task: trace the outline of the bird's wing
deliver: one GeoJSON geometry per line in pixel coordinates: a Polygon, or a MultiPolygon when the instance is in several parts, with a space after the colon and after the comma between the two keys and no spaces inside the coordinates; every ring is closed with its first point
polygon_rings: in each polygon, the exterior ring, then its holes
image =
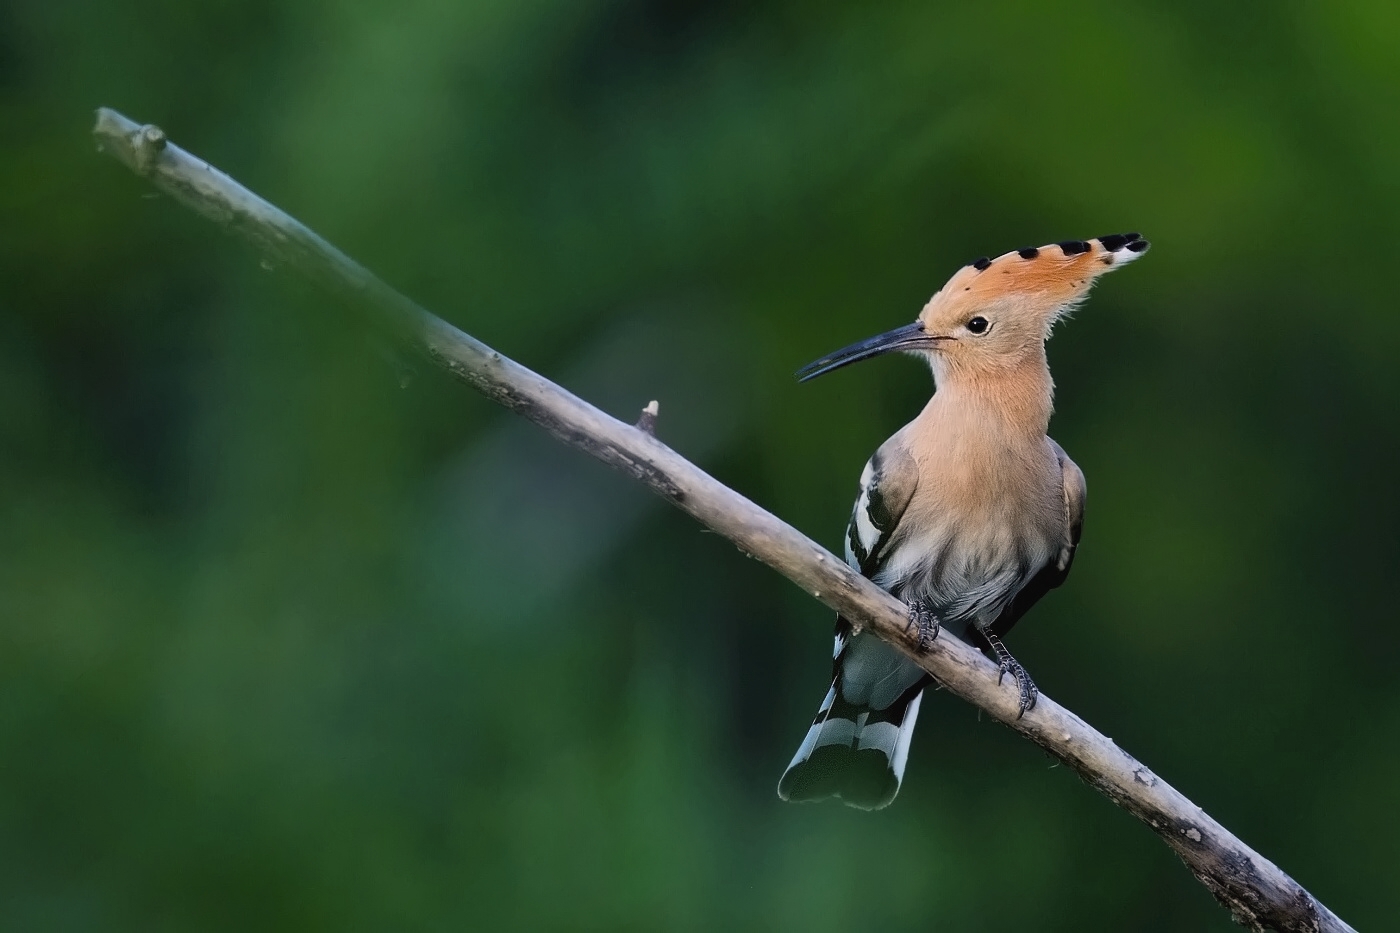
{"type": "Polygon", "coordinates": [[[1067,539],[1060,553],[1058,562],[1061,567],[1060,583],[1067,576],[1082,533],[1085,500],[1087,488],[1084,474],[1057,443],[1050,439],[1051,445],[1055,451],[1063,473],[1063,477],[1067,526],[1067,539]]]}
{"type": "MultiPolygon", "coordinates": [[[[897,434],[884,443],[868,461],[861,475],[859,493],[847,528],[845,554],[847,564],[872,580],[888,558],[892,539],[918,484],[918,466],[897,434]]],[[[834,676],[840,676],[845,651],[855,627],[839,614],[836,620],[833,659],[834,676]]],[[[890,658],[902,658],[895,649],[890,649],[890,658]]]]}
{"type": "Polygon", "coordinates": [[[853,510],[846,536],[846,558],[848,563],[868,578],[873,578],[887,556],[889,544],[918,484],[917,464],[897,435],[884,444],[868,462],[861,476],[860,491],[853,510]]]}
{"type": "Polygon", "coordinates": [[[1029,609],[1046,593],[1062,584],[1069,574],[1082,532],[1086,487],[1084,474],[1053,439],[1048,439],[1061,468],[1065,511],[1065,536],[1057,553],[1021,590],[991,627],[992,632],[1003,637],[1029,609]]]}

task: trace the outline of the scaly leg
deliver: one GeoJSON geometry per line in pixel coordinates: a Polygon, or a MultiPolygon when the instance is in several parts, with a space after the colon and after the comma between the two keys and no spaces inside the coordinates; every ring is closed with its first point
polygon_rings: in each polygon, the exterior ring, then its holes
{"type": "Polygon", "coordinates": [[[998,685],[1007,673],[1012,674],[1016,681],[1020,695],[1020,707],[1017,719],[1035,707],[1038,697],[1038,689],[1024,668],[1011,654],[998,636],[984,628],[981,633],[986,639],[999,663],[998,685]]]}

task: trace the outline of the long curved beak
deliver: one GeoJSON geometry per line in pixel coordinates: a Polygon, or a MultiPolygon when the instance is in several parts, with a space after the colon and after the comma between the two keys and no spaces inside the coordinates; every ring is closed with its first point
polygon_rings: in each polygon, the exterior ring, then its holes
{"type": "Polygon", "coordinates": [[[807,365],[796,372],[799,382],[804,382],[856,362],[889,352],[926,349],[932,348],[939,338],[926,334],[922,323],[916,322],[859,342],[834,352],[807,365]]]}

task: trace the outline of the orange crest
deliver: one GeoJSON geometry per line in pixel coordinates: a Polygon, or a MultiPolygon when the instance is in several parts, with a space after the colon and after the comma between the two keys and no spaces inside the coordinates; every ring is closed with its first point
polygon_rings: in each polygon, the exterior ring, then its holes
{"type": "Polygon", "coordinates": [[[959,324],[975,309],[1011,307],[1019,318],[1034,318],[1046,334],[1052,324],[1085,298],[1095,278],[1141,256],[1150,244],[1137,233],[1107,235],[1086,241],[1071,241],[1009,252],[993,259],[981,258],[959,270],[928,302],[919,317],[930,333],[946,332],[949,327],[959,324]]]}

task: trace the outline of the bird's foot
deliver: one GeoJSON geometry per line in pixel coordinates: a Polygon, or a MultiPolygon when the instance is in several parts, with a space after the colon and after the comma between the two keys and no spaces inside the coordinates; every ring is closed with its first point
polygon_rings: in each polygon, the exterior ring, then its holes
{"type": "Polygon", "coordinates": [[[941,623],[936,613],[920,600],[916,600],[908,605],[908,623],[905,631],[917,630],[920,650],[925,651],[929,650],[941,631],[941,623]]]}
{"type": "Polygon", "coordinates": [[[999,665],[998,686],[1008,673],[1015,679],[1019,692],[1019,710],[1017,719],[1021,718],[1029,711],[1034,708],[1038,699],[1038,689],[1023,666],[1012,656],[998,636],[984,631],[984,635],[996,656],[999,665]]]}

